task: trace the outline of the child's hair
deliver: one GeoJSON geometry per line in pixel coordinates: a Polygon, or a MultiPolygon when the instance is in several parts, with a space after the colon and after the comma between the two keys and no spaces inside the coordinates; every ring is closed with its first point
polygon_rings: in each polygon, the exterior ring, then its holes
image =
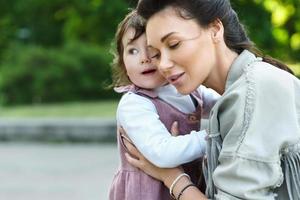
{"type": "Polygon", "coordinates": [[[114,49],[112,50],[114,58],[112,64],[112,78],[113,82],[111,86],[114,87],[124,86],[132,83],[131,82],[128,77],[127,75],[125,66],[123,58],[124,48],[122,41],[124,34],[129,30],[127,29],[132,28],[135,30],[135,34],[131,41],[133,41],[140,37],[144,32],[145,34],[145,20],[139,15],[138,15],[136,10],[132,10],[131,12],[127,14],[123,20],[119,23],[116,34],[115,35],[114,41],[115,45],[114,49]]]}

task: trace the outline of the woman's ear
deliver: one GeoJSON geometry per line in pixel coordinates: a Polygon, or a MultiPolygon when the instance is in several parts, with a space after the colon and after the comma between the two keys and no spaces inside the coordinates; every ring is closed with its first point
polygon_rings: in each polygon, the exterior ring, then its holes
{"type": "Polygon", "coordinates": [[[211,34],[212,40],[215,42],[213,43],[218,43],[223,40],[224,32],[224,28],[222,23],[221,20],[217,19],[210,24],[211,34]]]}

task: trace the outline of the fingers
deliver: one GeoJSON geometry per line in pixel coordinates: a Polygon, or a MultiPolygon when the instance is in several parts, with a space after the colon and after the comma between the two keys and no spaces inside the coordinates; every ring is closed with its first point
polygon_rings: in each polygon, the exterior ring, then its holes
{"type": "Polygon", "coordinates": [[[177,121],[173,122],[173,123],[171,127],[171,132],[172,136],[178,136],[179,134],[179,126],[177,121]]]}
{"type": "MultiPolygon", "coordinates": [[[[131,141],[127,135],[125,129],[124,131],[123,127],[118,127],[118,130],[120,134],[121,140],[122,138],[122,143],[125,145],[126,149],[132,149],[134,147],[135,147],[135,146],[132,141],[131,141]]],[[[134,150],[130,150],[132,151],[134,150]]]]}
{"type": "Polygon", "coordinates": [[[125,141],[133,145],[134,147],[135,145],[133,143],[126,135],[122,134],[120,135],[124,144],[125,141]]]}
{"type": "Polygon", "coordinates": [[[128,137],[125,131],[122,127],[119,127],[119,131],[121,135],[122,141],[124,145],[128,152],[131,156],[132,157],[138,160],[141,160],[139,159],[144,157],[143,156],[138,150],[133,143],[128,137]]]}
{"type": "Polygon", "coordinates": [[[123,135],[127,137],[126,131],[124,130],[122,126],[119,126],[118,128],[118,132],[119,131],[121,135],[123,135]]]}
{"type": "Polygon", "coordinates": [[[127,153],[125,153],[125,156],[127,160],[131,165],[140,169],[141,168],[141,164],[138,158],[135,158],[130,155],[127,153]]]}
{"type": "Polygon", "coordinates": [[[125,139],[126,140],[123,140],[125,146],[129,154],[133,157],[137,159],[139,159],[143,156],[142,155],[134,145],[130,142],[125,139]]]}

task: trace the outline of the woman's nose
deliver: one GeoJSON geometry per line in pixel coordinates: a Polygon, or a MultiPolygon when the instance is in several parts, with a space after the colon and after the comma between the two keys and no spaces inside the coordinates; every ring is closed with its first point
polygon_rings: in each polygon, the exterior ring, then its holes
{"type": "Polygon", "coordinates": [[[160,62],[159,62],[158,66],[160,71],[165,72],[163,71],[168,71],[169,69],[173,67],[173,62],[166,56],[161,56],[160,62]]]}

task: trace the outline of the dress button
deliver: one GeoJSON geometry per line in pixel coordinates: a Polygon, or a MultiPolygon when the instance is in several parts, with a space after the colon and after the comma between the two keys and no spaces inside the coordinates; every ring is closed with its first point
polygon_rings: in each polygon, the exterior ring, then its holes
{"type": "Polygon", "coordinates": [[[190,115],[189,118],[190,121],[198,121],[197,116],[193,115],[190,115]]]}

